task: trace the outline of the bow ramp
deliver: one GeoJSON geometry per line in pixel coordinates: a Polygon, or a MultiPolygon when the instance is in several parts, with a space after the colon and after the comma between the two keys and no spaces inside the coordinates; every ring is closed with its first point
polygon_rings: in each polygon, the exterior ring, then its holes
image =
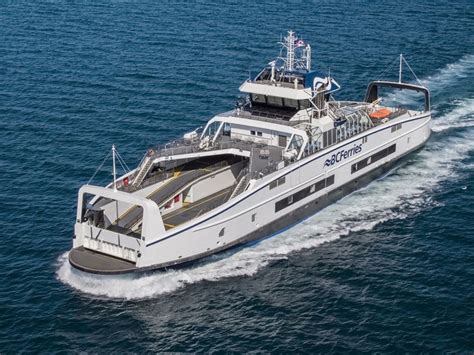
{"type": "Polygon", "coordinates": [[[158,206],[154,201],[139,195],[91,185],[85,185],[79,190],[78,205],[75,228],[75,236],[72,249],[69,255],[70,262],[76,267],[82,270],[95,273],[107,273],[111,274],[132,271],[137,268],[141,254],[141,248],[145,246],[145,241],[165,233],[165,229],[158,206]],[[142,223],[140,230],[134,231],[114,222],[118,220],[120,216],[130,209],[139,210],[142,223]],[[88,204],[87,198],[93,196],[88,204]]]}

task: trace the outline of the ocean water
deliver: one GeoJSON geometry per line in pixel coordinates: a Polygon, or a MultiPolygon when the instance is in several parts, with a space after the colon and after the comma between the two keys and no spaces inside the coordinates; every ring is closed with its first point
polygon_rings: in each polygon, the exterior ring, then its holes
{"type": "MultiPolygon", "coordinates": [[[[0,11],[0,220],[0,353],[31,352],[141,353],[170,351],[207,352],[215,351],[308,352],[474,352],[474,181],[474,6],[472,1],[324,1],[250,2],[225,1],[211,5],[203,1],[182,2],[88,1],[3,2],[0,11]],[[70,248],[78,187],[87,182],[114,143],[129,166],[135,166],[148,146],[165,142],[206,122],[213,114],[233,108],[241,81],[277,56],[279,36],[291,28],[312,44],[314,66],[330,71],[343,88],[337,98],[362,99],[368,81],[376,79],[402,51],[419,78],[432,91],[433,135],[423,150],[412,155],[387,175],[338,202],[294,228],[254,246],[213,257],[186,269],[138,276],[103,277],[86,275],[71,269],[66,260],[70,248]]],[[[104,184],[110,180],[110,166],[103,166],[94,182],[104,184]]],[[[390,80],[398,74],[396,66],[386,74],[390,80]]]]}

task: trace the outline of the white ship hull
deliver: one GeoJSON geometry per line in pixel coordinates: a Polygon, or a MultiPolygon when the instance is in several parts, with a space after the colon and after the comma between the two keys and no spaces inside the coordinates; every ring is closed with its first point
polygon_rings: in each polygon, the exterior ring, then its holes
{"type": "Polygon", "coordinates": [[[399,159],[423,146],[430,136],[430,124],[431,116],[429,112],[419,112],[414,115],[407,113],[383,125],[374,127],[318,153],[309,156],[255,181],[255,186],[209,212],[167,231],[159,227],[162,218],[150,216],[159,219],[155,225],[150,221],[150,230],[141,240],[134,237],[89,226],[78,219],[75,229],[74,247],[78,252],[70,260],[72,265],[81,270],[94,273],[113,274],[177,267],[236,246],[271,236],[314,214],[328,205],[365,185],[388,171],[399,159]],[[83,258],[95,257],[94,268],[88,268],[83,258]],[[104,254],[117,256],[116,265],[104,254]],[[128,259],[127,263],[120,259],[128,259]]]}
{"type": "Polygon", "coordinates": [[[117,179],[115,166],[116,158],[121,159],[112,146],[114,182],[105,187],[85,185],[79,191],[73,248],[69,255],[69,262],[76,268],[90,273],[113,274],[178,267],[227,249],[271,236],[297,223],[387,172],[399,159],[422,146],[430,136],[430,95],[427,87],[402,82],[403,57],[400,56],[399,81],[373,81],[369,83],[364,101],[337,101],[332,95],[341,87],[330,75],[311,69],[311,46],[290,31],[281,44],[287,58],[279,57],[241,85],[239,90],[247,96],[237,102],[234,110],[217,115],[209,120],[199,135],[198,130],[184,134],[183,139],[168,143],[165,147],[150,148],[136,169],[117,179]],[[424,97],[422,109],[418,108],[420,100],[416,99],[404,105],[389,103],[398,96],[388,96],[388,105],[381,104],[390,90],[424,97]]]}

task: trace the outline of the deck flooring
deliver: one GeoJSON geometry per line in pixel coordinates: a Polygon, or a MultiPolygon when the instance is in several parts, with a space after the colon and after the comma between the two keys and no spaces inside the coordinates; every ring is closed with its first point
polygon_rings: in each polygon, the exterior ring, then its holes
{"type": "Polygon", "coordinates": [[[205,198],[197,201],[196,202],[182,207],[172,212],[163,216],[163,221],[167,230],[173,228],[190,220],[196,218],[205,213],[209,211],[218,207],[227,201],[231,194],[235,186],[230,186],[232,187],[227,188],[205,198]]]}

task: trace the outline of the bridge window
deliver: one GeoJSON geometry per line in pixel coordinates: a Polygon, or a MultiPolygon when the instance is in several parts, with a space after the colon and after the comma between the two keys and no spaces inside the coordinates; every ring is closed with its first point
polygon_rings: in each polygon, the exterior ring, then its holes
{"type": "Polygon", "coordinates": [[[304,109],[308,109],[311,105],[309,101],[310,100],[300,100],[298,101],[299,105],[299,109],[301,110],[304,109]]]}
{"type": "Polygon", "coordinates": [[[289,107],[293,108],[298,109],[298,102],[297,100],[289,99],[285,98],[284,101],[285,107],[289,107]]]}
{"type": "Polygon", "coordinates": [[[302,137],[299,135],[294,135],[290,143],[289,148],[290,149],[295,149],[298,151],[299,151],[304,142],[303,137],[302,137]]]}
{"type": "Polygon", "coordinates": [[[223,130],[222,135],[225,136],[230,136],[231,134],[231,127],[230,123],[225,122],[223,128],[223,130]]]}
{"type": "Polygon", "coordinates": [[[205,132],[203,136],[204,137],[208,136],[213,137],[219,128],[219,127],[221,123],[220,121],[214,121],[208,125],[205,132]]]}
{"type": "Polygon", "coordinates": [[[283,106],[283,102],[282,98],[279,97],[267,96],[267,101],[268,105],[276,106],[281,107],[283,106]]]}
{"type": "Polygon", "coordinates": [[[260,103],[264,104],[266,103],[266,99],[265,95],[262,95],[252,94],[252,101],[256,103],[260,103]]]}

